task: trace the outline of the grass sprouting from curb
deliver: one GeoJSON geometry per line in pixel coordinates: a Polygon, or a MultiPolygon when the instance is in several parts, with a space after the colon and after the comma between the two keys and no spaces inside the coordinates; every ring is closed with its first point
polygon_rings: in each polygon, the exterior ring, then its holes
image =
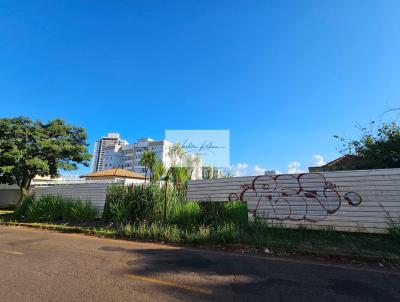
{"type": "Polygon", "coordinates": [[[24,226],[66,233],[79,233],[109,238],[114,238],[152,242],[161,242],[177,244],[189,244],[201,246],[250,247],[260,250],[267,248],[277,253],[295,252],[301,254],[324,256],[339,256],[361,258],[386,259],[400,264],[400,246],[392,240],[391,236],[387,234],[345,233],[340,232],[303,229],[287,229],[268,227],[262,225],[250,224],[248,229],[238,228],[231,224],[212,227],[203,226],[183,229],[175,225],[166,225],[159,223],[150,223],[128,224],[117,228],[108,226],[86,226],[59,224],[9,222],[0,222],[4,225],[24,226]]]}

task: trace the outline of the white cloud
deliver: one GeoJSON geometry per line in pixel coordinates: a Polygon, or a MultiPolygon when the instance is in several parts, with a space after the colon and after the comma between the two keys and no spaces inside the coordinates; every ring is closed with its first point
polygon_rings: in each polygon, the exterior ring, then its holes
{"type": "Polygon", "coordinates": [[[239,163],[236,165],[237,169],[242,170],[244,170],[248,168],[248,164],[246,163],[239,163]]]}
{"type": "Polygon", "coordinates": [[[326,163],[322,155],[313,155],[312,159],[311,166],[321,166],[325,164],[326,164],[326,163]]]}
{"type": "Polygon", "coordinates": [[[266,170],[267,169],[262,168],[257,165],[256,164],[253,168],[253,175],[264,175],[264,174],[266,170]]]}
{"type": "Polygon", "coordinates": [[[289,162],[288,169],[287,173],[292,174],[298,173],[302,173],[303,171],[300,169],[301,163],[297,161],[294,161],[290,163],[289,162]]]}
{"type": "Polygon", "coordinates": [[[247,171],[248,165],[247,163],[238,163],[235,165],[231,165],[228,169],[228,170],[232,175],[236,177],[237,176],[243,176],[247,175],[247,171]]]}

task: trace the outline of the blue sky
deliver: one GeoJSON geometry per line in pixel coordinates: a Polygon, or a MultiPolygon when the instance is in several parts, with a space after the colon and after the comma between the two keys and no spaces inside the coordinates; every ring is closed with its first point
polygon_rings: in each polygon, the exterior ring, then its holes
{"type": "Polygon", "coordinates": [[[320,155],[327,161],[338,157],[338,142],[332,138],[335,133],[349,138],[358,135],[355,124],[366,124],[390,107],[400,107],[400,1],[194,1],[80,1],[24,1],[0,0],[0,117],[23,116],[44,120],[60,117],[87,129],[92,151],[94,140],[110,131],[117,131],[130,141],[146,136],[163,139],[165,129],[229,129],[231,133],[231,163],[243,173],[253,174],[254,166],[286,172],[291,164],[303,171],[312,163],[314,155],[320,155]]]}

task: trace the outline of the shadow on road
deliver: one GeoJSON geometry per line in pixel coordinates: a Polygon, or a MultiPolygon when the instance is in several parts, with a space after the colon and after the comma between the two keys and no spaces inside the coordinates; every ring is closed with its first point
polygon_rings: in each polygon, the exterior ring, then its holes
{"type": "Polygon", "coordinates": [[[218,292],[223,289],[228,290],[234,295],[244,299],[255,299],[268,297],[268,301],[361,301],[399,301],[400,292],[398,286],[400,279],[398,275],[389,277],[355,270],[314,265],[307,263],[297,263],[256,258],[225,255],[198,252],[181,249],[127,249],[109,246],[102,246],[100,250],[110,252],[122,252],[137,256],[132,260],[127,261],[128,268],[126,273],[148,276],[163,274],[167,275],[192,274],[199,276],[198,280],[205,280],[208,288],[212,288],[212,292],[218,292]]]}

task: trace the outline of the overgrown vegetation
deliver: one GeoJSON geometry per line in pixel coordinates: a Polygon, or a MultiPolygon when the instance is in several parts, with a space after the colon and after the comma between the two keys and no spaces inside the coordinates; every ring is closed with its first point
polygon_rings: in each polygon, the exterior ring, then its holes
{"type": "Polygon", "coordinates": [[[103,218],[118,224],[124,224],[130,222],[132,223],[138,221],[152,221],[160,219],[159,214],[159,208],[163,198],[162,191],[154,183],[146,186],[134,186],[112,185],[108,186],[105,207],[103,213],[103,218]]]}
{"type": "Polygon", "coordinates": [[[15,219],[23,221],[44,222],[86,222],[93,221],[96,217],[97,212],[90,202],[84,201],[77,199],[72,199],[59,196],[44,196],[36,199],[35,196],[29,196],[24,199],[20,205],[15,211],[12,217],[15,219]]]}
{"type": "Polygon", "coordinates": [[[96,212],[90,204],[82,201],[66,199],[58,196],[48,196],[40,198],[27,197],[16,210],[11,219],[19,221],[40,222],[71,222],[72,228],[60,229],[60,225],[52,226],[52,229],[70,232],[82,232],[110,237],[179,243],[245,246],[250,246],[256,248],[267,248],[275,251],[338,255],[367,256],[399,259],[400,243],[400,223],[395,220],[390,221],[387,234],[347,233],[330,230],[312,230],[304,227],[293,229],[261,222],[247,223],[247,205],[242,202],[209,202],[203,203],[187,202],[185,191],[181,190],[167,189],[167,200],[166,217],[164,221],[164,206],[165,188],[154,184],[150,184],[146,186],[126,187],[121,185],[112,185],[108,189],[103,218],[92,224],[96,227],[82,227],[82,223],[86,223],[94,220],[96,212]]]}
{"type": "MultiPolygon", "coordinates": [[[[393,241],[392,235],[386,234],[351,233],[322,230],[314,230],[303,228],[293,229],[277,227],[268,224],[254,223],[243,226],[232,224],[225,224],[213,226],[196,225],[184,228],[174,224],[167,224],[159,222],[139,222],[134,224],[125,224],[118,228],[104,226],[88,227],[77,225],[47,224],[33,223],[28,226],[44,228],[67,233],[80,233],[93,234],[104,237],[172,243],[221,246],[228,249],[242,248],[263,251],[267,248],[274,254],[281,254],[294,253],[318,255],[322,256],[353,257],[382,261],[386,260],[398,264],[400,260],[400,241],[393,241]]],[[[12,224],[19,224],[14,222],[8,222],[12,224]]]]}
{"type": "Polygon", "coordinates": [[[392,218],[389,218],[388,223],[388,231],[389,235],[393,238],[394,241],[397,241],[397,243],[400,243],[400,218],[396,219],[392,218]]]}
{"type": "Polygon", "coordinates": [[[216,245],[225,244],[263,248],[267,247],[275,251],[295,251],[299,252],[320,254],[339,255],[394,257],[399,257],[400,246],[399,242],[393,242],[390,235],[384,234],[348,233],[324,230],[313,230],[305,228],[292,229],[280,227],[275,227],[269,224],[259,223],[253,223],[242,226],[232,223],[219,224],[214,226],[195,225],[191,227],[183,228],[173,224],[156,223],[149,223],[127,224],[119,230],[117,236],[129,239],[136,239],[158,241],[164,241],[174,243],[178,243],[211,244],[216,245]]]}
{"type": "Polygon", "coordinates": [[[343,170],[367,169],[392,168],[400,168],[400,128],[397,122],[394,121],[389,123],[383,123],[378,125],[374,122],[371,122],[370,127],[359,127],[361,131],[361,137],[358,139],[351,139],[349,140],[338,136],[334,136],[342,142],[342,153],[348,154],[352,155],[351,160],[349,160],[340,168],[343,170]]]}
{"type": "Polygon", "coordinates": [[[247,208],[245,204],[240,202],[223,202],[217,203],[211,202],[199,203],[186,201],[186,195],[184,190],[180,190],[168,189],[167,194],[166,222],[163,218],[164,209],[165,187],[160,188],[158,185],[153,184],[145,186],[128,187],[120,185],[112,185],[108,187],[105,208],[103,214],[103,218],[111,221],[119,225],[130,223],[165,223],[182,227],[192,227],[196,225],[213,226],[225,223],[231,223],[241,225],[247,223],[247,208]]]}

